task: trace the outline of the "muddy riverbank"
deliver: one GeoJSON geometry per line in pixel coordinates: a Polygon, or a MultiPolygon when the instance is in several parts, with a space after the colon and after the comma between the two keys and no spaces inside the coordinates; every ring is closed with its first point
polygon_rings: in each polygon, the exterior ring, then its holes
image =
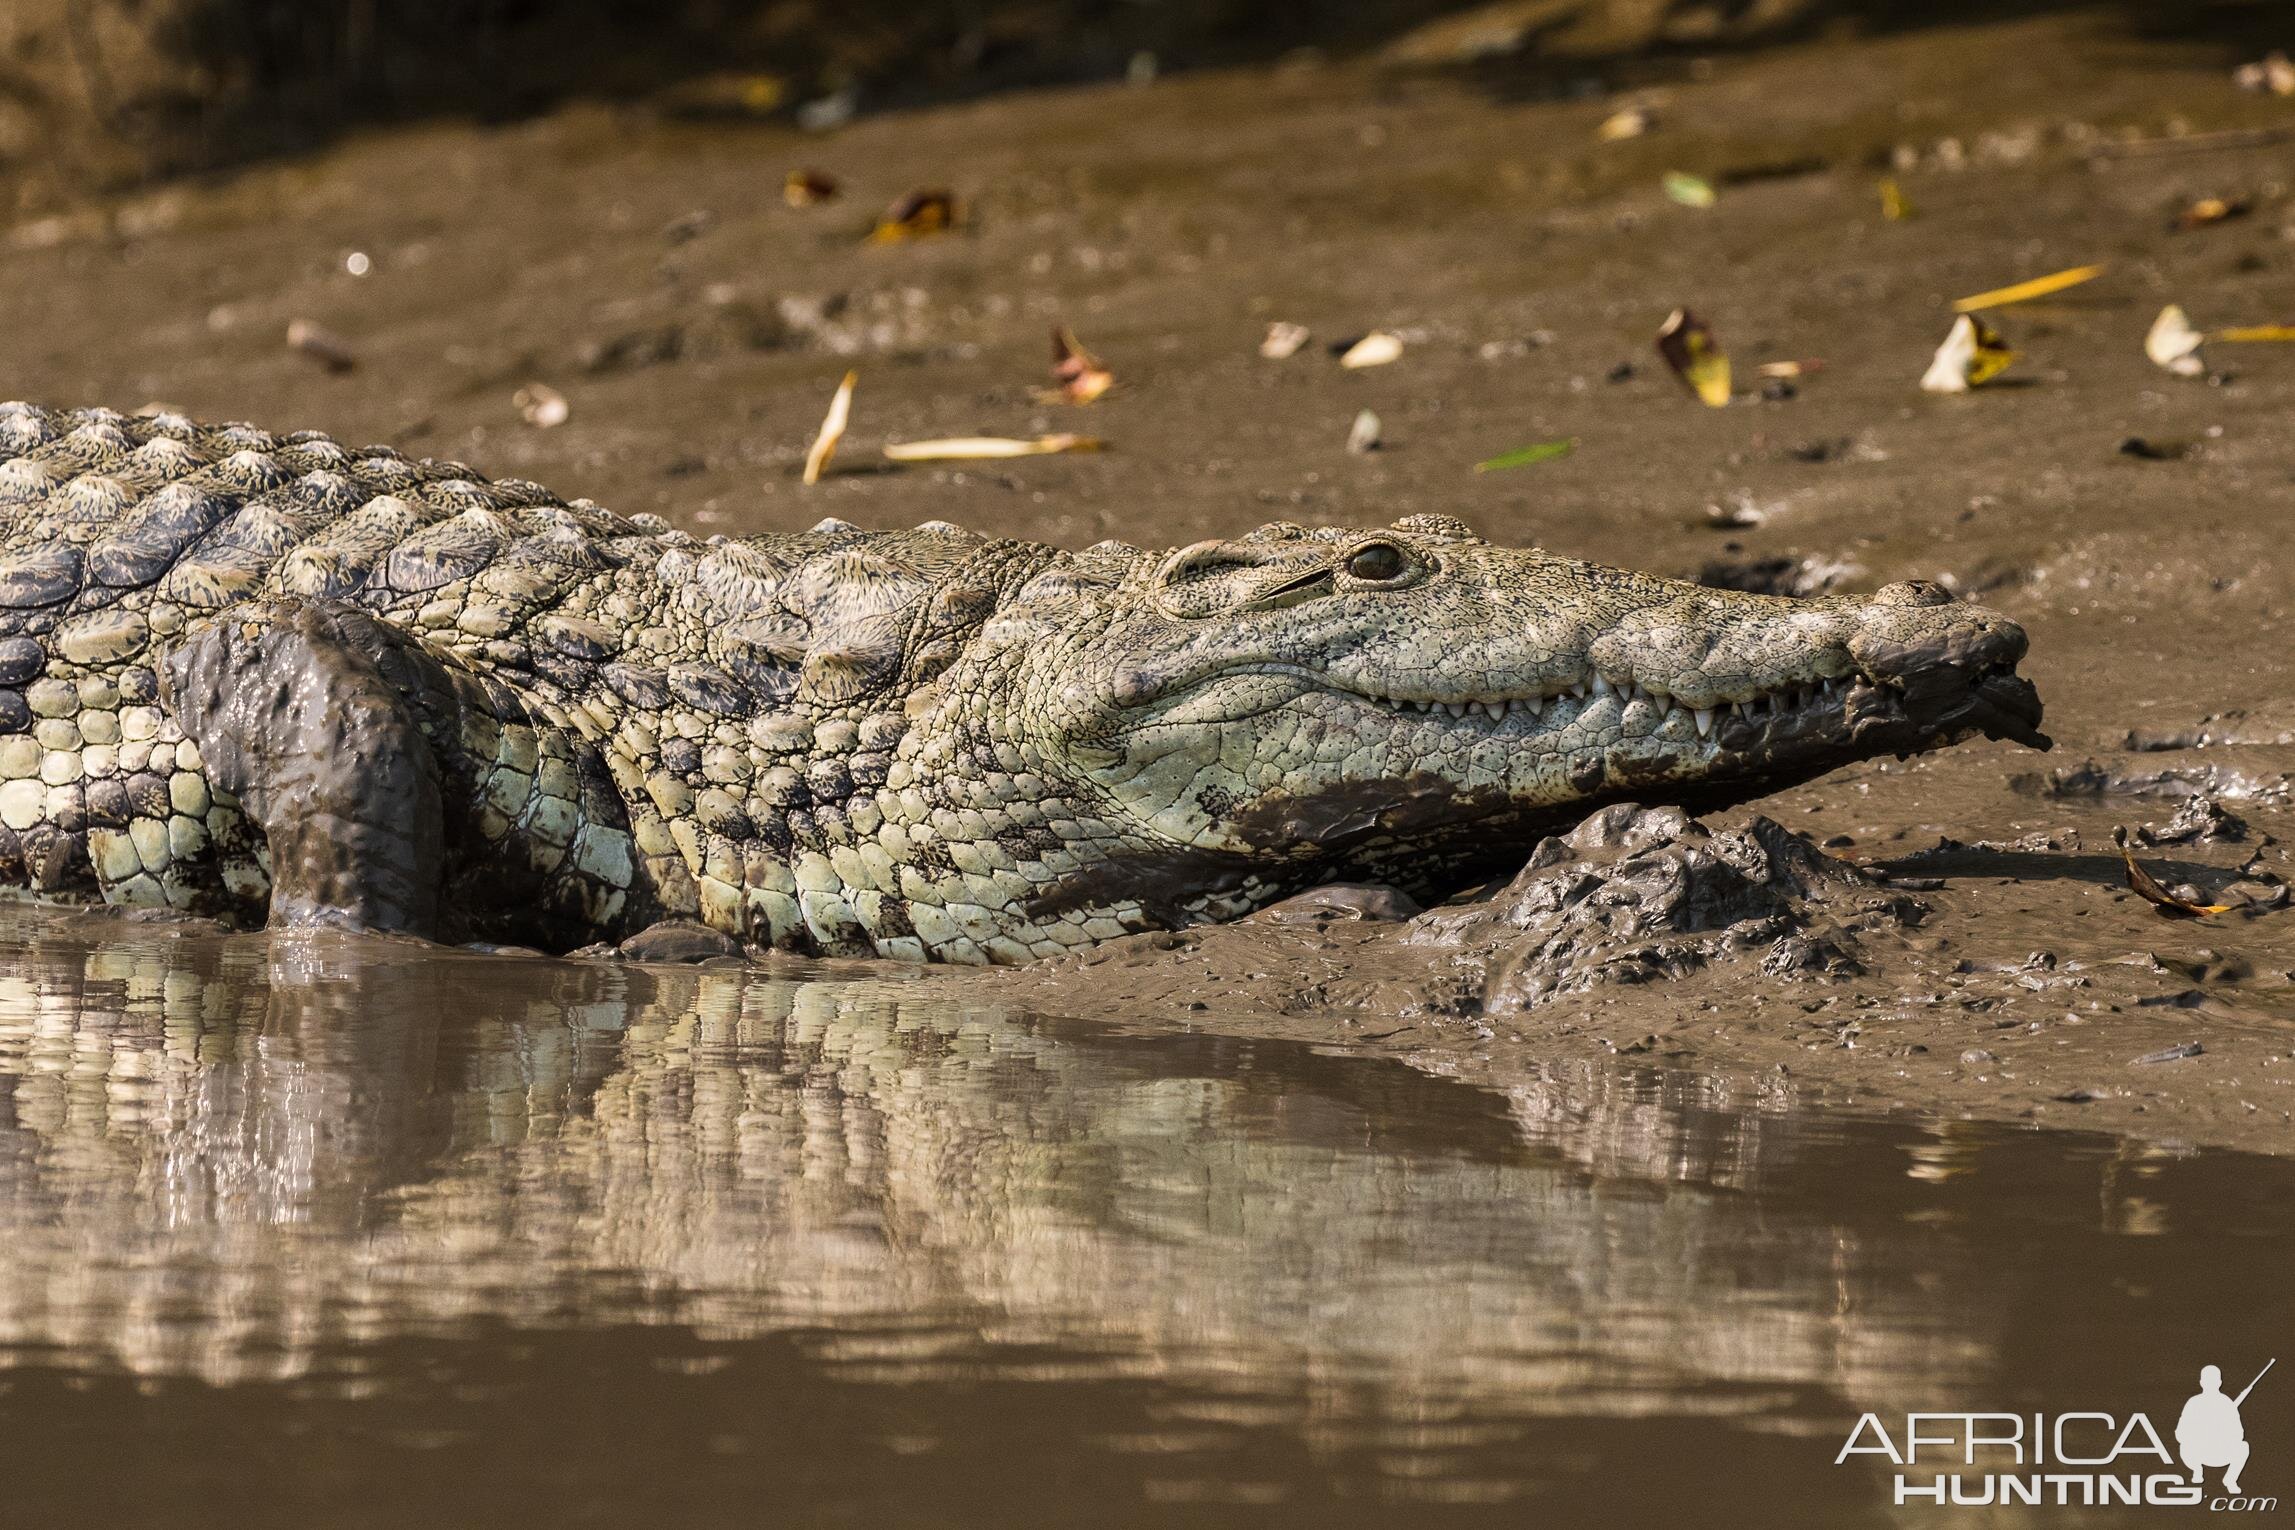
{"type": "Polygon", "coordinates": [[[1921,903],[1920,919],[1864,941],[1856,970],[1781,978],[1732,960],[1660,982],[1606,982],[1510,1011],[1440,993],[1446,955],[1387,923],[1305,919],[1118,943],[1074,966],[995,976],[998,993],[1039,1011],[1304,1039],[1498,1081],[1600,1061],[1694,1068],[1807,1099],[2062,1124],[2285,1151],[2295,1065],[2295,916],[2267,904],[2288,874],[2290,511],[2295,509],[2295,345],[2211,345],[2202,378],[2174,377],[2144,357],[2144,332],[2169,301],[2206,329],[2295,320],[2294,101],[2236,89],[2223,49],[2144,36],[2113,8],[1663,59],[1524,83],[1437,28],[1368,55],[1031,93],[867,118],[830,134],[579,102],[509,125],[413,124],[235,173],[37,212],[0,234],[1,395],[131,407],[146,403],[402,445],[714,534],[945,519],[1004,535],[1174,545],[1276,519],[1323,525],[1452,513],[1490,536],[1678,575],[1840,590],[1934,578],[2024,623],[2056,753],[1992,744],[1843,772],[1759,809],[1921,903]],[[2098,280],[1993,316],[2020,357],[1998,384],[1955,398],[1915,387],[1960,295],[2091,262],[2098,280]],[[1074,429],[1106,438],[1109,451],[972,468],[876,469],[887,439],[1074,429]],[[1665,373],[1650,337],[1678,304],[1703,313],[1738,362],[1743,399],[1706,410],[1665,373]],[[2112,828],[2157,825],[2144,864],[2209,896],[2249,883],[2258,906],[2170,921],[2127,892],[2112,828]],[[1118,386],[1086,410],[1041,403],[1047,329],[1066,323],[1110,365],[1118,386]],[[848,366],[862,374],[844,471],[809,489],[795,475],[831,387],[848,366]],[[949,187],[964,209],[954,234],[864,247],[876,211],[922,187],[949,187]],[[2239,838],[2174,839],[2171,822],[2195,792],[2245,821],[2239,838]],[[1402,339],[1399,361],[1348,371],[1329,347],[1377,328],[1402,339]],[[338,336],[352,364],[333,370],[283,340],[298,319],[338,336]],[[809,166],[843,185],[838,200],[791,209],[782,179],[809,166]],[[1505,472],[1472,465],[1536,441],[1572,441],[1568,455],[1505,472]],[[1258,353],[1274,321],[1312,332],[1287,360],[1258,353]],[[532,383],[564,396],[564,424],[530,424],[532,383]],[[1715,188],[1710,208],[1668,197],[1668,170],[1715,188]],[[2187,229],[2178,215],[2210,196],[2241,214],[2187,229]],[[1377,413],[1381,449],[1348,452],[1350,422],[1377,413]],[[1605,140],[1601,123],[1640,105],[1647,131],[1605,140]],[[1880,177],[1893,176],[1913,216],[1885,217],[1880,177]],[[1757,363],[1804,363],[1762,392],[1757,363]]]}

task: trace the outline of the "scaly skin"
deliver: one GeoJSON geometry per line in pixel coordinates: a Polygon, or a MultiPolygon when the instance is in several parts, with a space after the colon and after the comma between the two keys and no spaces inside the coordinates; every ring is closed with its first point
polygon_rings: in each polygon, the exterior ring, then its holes
{"type": "Polygon", "coordinates": [[[1726,805],[1873,755],[1928,749],[1979,733],[2044,745],[2015,625],[1923,586],[1895,585],[1872,596],[1795,601],[1712,590],[1486,543],[1447,517],[1414,517],[1386,530],[1269,528],[1166,553],[1107,543],[1076,554],[934,524],[879,534],[828,521],[802,536],[707,540],[451,464],[174,417],[0,407],[0,886],[273,920],[327,920],[568,946],[682,915],[757,944],[817,953],[1014,963],[1133,931],[1230,918],[1332,877],[1377,877],[1427,896],[1515,859],[1536,836],[1608,800],[1726,805]]]}

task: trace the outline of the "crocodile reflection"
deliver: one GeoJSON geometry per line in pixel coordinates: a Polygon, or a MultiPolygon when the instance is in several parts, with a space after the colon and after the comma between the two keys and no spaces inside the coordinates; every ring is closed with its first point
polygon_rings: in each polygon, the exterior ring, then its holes
{"type": "Polygon", "coordinates": [[[298,1374],[320,1346],[400,1333],[451,1333],[468,1323],[681,1322],[723,1338],[800,1328],[844,1334],[829,1352],[870,1375],[922,1374],[1003,1344],[1057,1345],[1087,1366],[1243,1371],[1388,1399],[1506,1397],[1509,1409],[1692,1406],[1754,1407],[1780,1387],[1876,1388],[1980,1364],[1989,1339],[1980,1319],[1941,1338],[1892,1266],[1910,1229],[1888,1198],[1919,1193],[1898,1146],[1800,1142],[1772,1115],[1661,1095],[1623,1076],[1583,1076],[1500,1096],[1383,1063],[1208,1035],[1145,1038],[952,1004],[929,978],[792,979],[752,968],[645,970],[471,955],[324,932],[271,937],[100,933],[0,911],[0,1210],[0,1343],[133,1370],[222,1380],[298,1374]],[[1788,1215],[1741,1216],[1734,1196],[1816,1156],[1830,1167],[1788,1215]]]}

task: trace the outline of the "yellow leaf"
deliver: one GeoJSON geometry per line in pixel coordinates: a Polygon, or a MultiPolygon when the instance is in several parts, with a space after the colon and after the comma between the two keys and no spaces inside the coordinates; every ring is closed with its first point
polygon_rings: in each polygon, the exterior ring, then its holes
{"type": "Polygon", "coordinates": [[[1731,365],[1704,321],[1686,309],[1675,309],[1662,326],[1656,342],[1659,353],[1690,390],[1709,407],[1726,407],[1731,397],[1731,365]]]}
{"type": "Polygon", "coordinates": [[[902,242],[945,232],[956,225],[959,210],[955,197],[946,190],[921,190],[907,194],[892,206],[871,230],[867,242],[881,244],[902,242]]]}
{"type": "Polygon", "coordinates": [[[1913,216],[1913,208],[1896,180],[1892,178],[1883,178],[1877,185],[1884,218],[1890,221],[1902,221],[1913,216]]]}
{"type": "Polygon", "coordinates": [[[2086,282],[2101,274],[2105,268],[2100,263],[2065,270],[1957,300],[1952,306],[1955,312],[1964,314],[2046,296],[2086,282]]]}
{"type": "Polygon", "coordinates": [[[1104,444],[1096,438],[1062,433],[1027,439],[992,437],[948,438],[905,443],[888,443],[882,450],[887,459],[902,462],[988,460],[1060,453],[1098,451],[1104,444]]]}

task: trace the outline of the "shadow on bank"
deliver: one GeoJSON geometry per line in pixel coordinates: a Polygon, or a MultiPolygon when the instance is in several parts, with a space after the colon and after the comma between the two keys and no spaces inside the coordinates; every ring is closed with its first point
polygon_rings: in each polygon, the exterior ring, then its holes
{"type": "Polygon", "coordinates": [[[2287,41],[2268,0],[1387,0],[1300,0],[1279,7],[1235,0],[514,0],[20,0],[0,15],[0,182],[57,181],[74,193],[308,149],[359,126],[441,117],[510,121],[576,98],[642,104],[668,113],[785,124],[811,107],[815,121],[1024,88],[1311,57],[1376,57],[1404,67],[1463,70],[1504,98],[1658,75],[1685,61],[1825,39],[2081,12],[2139,42],[2205,48],[2228,61],[2287,41]]]}

